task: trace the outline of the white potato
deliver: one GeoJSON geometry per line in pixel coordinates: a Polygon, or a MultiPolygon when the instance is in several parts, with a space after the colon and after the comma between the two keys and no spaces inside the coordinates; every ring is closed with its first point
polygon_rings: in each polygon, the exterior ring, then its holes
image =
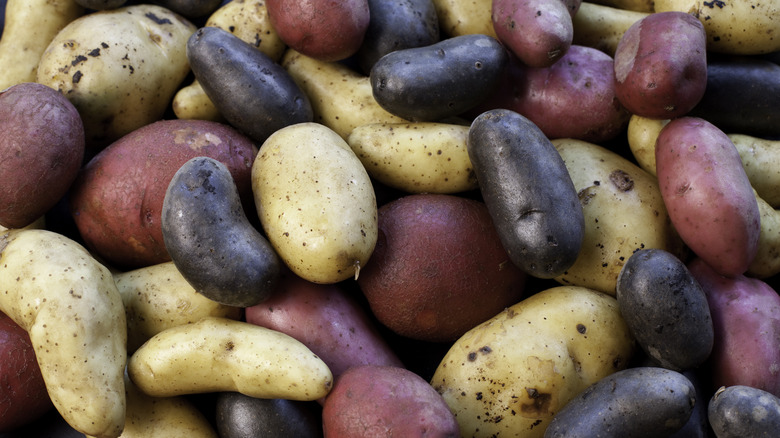
{"type": "Polygon", "coordinates": [[[319,123],[301,123],[282,128],[270,136],[261,146],[252,167],[252,187],[258,216],[269,241],[285,264],[300,277],[316,283],[335,283],[358,275],[360,268],[366,264],[375,246],[378,235],[378,218],[375,194],[368,173],[347,143],[334,131],[319,123]]]}
{"type": "Polygon", "coordinates": [[[171,328],[157,334],[137,350],[128,361],[128,374],[133,383],[145,394],[156,397],[163,397],[210,392],[235,391],[256,398],[278,398],[307,401],[316,400],[327,395],[333,385],[333,376],[326,364],[302,343],[283,333],[245,322],[223,318],[207,317],[197,322],[171,328]]]}
{"type": "Polygon", "coordinates": [[[162,118],[180,84],[190,71],[186,53],[186,42],[196,28],[192,23],[162,7],[146,4],[140,4],[122,8],[97,12],[82,16],[65,26],[52,41],[42,56],[37,70],[37,82],[60,91],[72,102],[82,116],[88,146],[104,146],[133,130],[162,118]]]}
{"type": "Polygon", "coordinates": [[[33,229],[19,229],[0,233],[0,310],[28,332],[49,394],[54,405],[65,420],[75,429],[85,434],[104,437],[118,437],[125,424],[125,391],[123,377],[126,359],[126,320],[121,298],[109,270],[99,263],[78,243],[60,234],[45,230],[33,229]]]}
{"type": "Polygon", "coordinates": [[[419,122],[417,123],[383,123],[363,125],[355,128],[347,138],[347,142],[361,161],[371,177],[388,186],[410,193],[438,193],[451,194],[476,189],[478,185],[466,148],[469,126],[444,123],[419,122]]]}

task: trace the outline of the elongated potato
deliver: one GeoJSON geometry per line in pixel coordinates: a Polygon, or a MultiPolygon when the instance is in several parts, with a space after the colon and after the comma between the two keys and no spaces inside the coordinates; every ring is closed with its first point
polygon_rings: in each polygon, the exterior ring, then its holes
{"type": "Polygon", "coordinates": [[[655,149],[655,145],[658,135],[661,130],[669,121],[668,119],[656,119],[640,116],[634,114],[630,117],[627,129],[627,138],[629,147],[632,154],[638,165],[644,170],[652,175],[656,175],[655,149]]]}
{"type": "Polygon", "coordinates": [[[747,268],[746,275],[762,279],[767,279],[779,273],[780,273],[780,209],[775,209],[760,197],[754,189],[760,217],[760,231],[755,258],[747,268]]]}
{"type": "Polygon", "coordinates": [[[445,123],[418,122],[416,123],[379,123],[360,126],[354,129],[347,138],[347,142],[365,167],[370,176],[383,184],[410,193],[436,193],[451,194],[476,189],[477,183],[467,149],[468,126],[445,123]]]}
{"type": "Polygon", "coordinates": [[[84,13],[84,9],[76,0],[10,0],[4,3],[5,9],[5,20],[0,41],[0,90],[25,82],[35,82],[39,62],[47,47],[61,29],[84,13]]]}
{"type": "Polygon", "coordinates": [[[573,19],[573,32],[572,44],[594,48],[614,57],[619,42],[626,31],[636,22],[648,16],[650,12],[643,12],[621,9],[607,5],[597,4],[597,2],[582,2],[579,9],[573,19]]]}
{"type": "Polygon", "coordinates": [[[361,267],[366,264],[374,248],[378,235],[378,220],[375,194],[368,174],[360,161],[349,146],[336,132],[319,123],[302,123],[279,129],[262,144],[251,170],[252,186],[257,212],[268,239],[279,256],[292,271],[304,279],[317,283],[335,283],[358,275],[361,267]]]}
{"type": "Polygon", "coordinates": [[[134,353],[128,361],[128,374],[133,383],[145,394],[158,397],[164,397],[195,393],[233,391],[259,398],[278,398],[312,401],[327,395],[333,383],[332,373],[325,363],[300,342],[285,334],[249,323],[222,318],[208,317],[195,323],[171,328],[157,334],[134,353]]]}
{"type": "Polygon", "coordinates": [[[28,332],[48,391],[54,405],[66,421],[75,429],[85,434],[102,437],[119,437],[125,422],[125,392],[123,376],[126,359],[126,322],[121,297],[107,268],[96,261],[81,245],[62,235],[47,230],[10,230],[0,236],[0,310],[28,332]]]}

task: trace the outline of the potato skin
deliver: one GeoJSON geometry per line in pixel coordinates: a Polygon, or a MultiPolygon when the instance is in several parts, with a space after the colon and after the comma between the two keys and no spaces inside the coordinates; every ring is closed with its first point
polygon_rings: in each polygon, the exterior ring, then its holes
{"type": "Polygon", "coordinates": [[[313,438],[322,437],[322,427],[319,406],[312,406],[312,402],[305,402],[283,399],[264,399],[247,396],[236,392],[222,392],[216,396],[216,426],[220,438],[232,438],[272,436],[281,437],[313,438]]]}
{"type": "Polygon", "coordinates": [[[639,116],[661,119],[669,119],[686,115],[704,96],[707,80],[706,35],[702,23],[690,14],[683,12],[669,11],[651,14],[632,25],[621,38],[614,56],[615,82],[615,92],[619,100],[628,111],[639,116]]]}
{"type": "Polygon", "coordinates": [[[775,395],[754,387],[742,385],[735,385],[719,388],[709,401],[708,410],[708,418],[714,432],[718,438],[759,437],[769,438],[775,436],[780,428],[780,399],[775,395]]]}
{"type": "Polygon", "coordinates": [[[299,52],[320,60],[328,62],[343,60],[354,54],[359,49],[370,21],[370,14],[367,0],[342,0],[335,2],[328,0],[312,0],[303,2],[286,0],[266,0],[266,5],[271,23],[284,43],[299,52]]]}
{"type": "Polygon", "coordinates": [[[90,160],[81,170],[69,194],[71,212],[80,234],[88,247],[114,265],[126,269],[133,269],[169,261],[170,257],[165,247],[161,227],[161,213],[166,190],[176,171],[188,160],[197,156],[210,156],[226,164],[231,171],[247,211],[252,211],[251,166],[258,149],[251,140],[228,125],[208,121],[172,119],[161,121],[139,128],[111,145],[90,160]]]}
{"type": "Polygon", "coordinates": [[[85,143],[83,123],[77,110],[64,96],[52,88],[32,82],[28,82],[12,86],[0,92],[0,152],[0,175],[4,175],[0,184],[0,226],[8,228],[21,228],[31,224],[49,210],[64,196],[76,177],[84,157],[85,143]]]}
{"type": "Polygon", "coordinates": [[[670,435],[683,427],[690,417],[696,400],[695,388],[689,379],[679,372],[657,367],[637,367],[619,371],[608,376],[589,387],[568,403],[553,418],[544,434],[544,438],[564,438],[604,436],[625,437],[643,437],[650,438],[670,435]]]}
{"type": "Polygon", "coordinates": [[[424,380],[416,374],[403,368],[371,365],[365,365],[349,369],[337,379],[323,406],[322,421],[325,436],[351,437],[358,438],[376,436],[399,436],[407,437],[430,436],[455,438],[459,436],[457,423],[441,396],[424,380]]]}
{"type": "Polygon", "coordinates": [[[561,274],[575,262],[580,251],[584,234],[584,219],[575,188],[564,163],[556,149],[538,127],[525,117],[510,110],[490,110],[480,115],[473,121],[469,130],[467,148],[484,201],[494,222],[502,243],[513,263],[525,272],[538,278],[552,278],[561,274]]]}
{"type": "Polygon", "coordinates": [[[714,125],[702,119],[693,117],[683,117],[671,121],[662,128],[657,138],[655,149],[656,170],[661,193],[672,223],[682,239],[690,249],[722,275],[729,276],[740,275],[746,271],[756,255],[760,233],[760,214],[755,196],[742,164],[738,151],[726,134],[714,125]]]}

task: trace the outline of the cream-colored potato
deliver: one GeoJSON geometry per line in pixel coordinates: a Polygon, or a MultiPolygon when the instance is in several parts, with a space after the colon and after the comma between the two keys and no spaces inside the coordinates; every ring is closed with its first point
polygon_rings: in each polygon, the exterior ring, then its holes
{"type": "Polygon", "coordinates": [[[574,139],[555,139],[553,143],[563,159],[578,193],[585,219],[585,234],[580,254],[572,267],[555,279],[562,284],[582,286],[615,295],[618,274],[627,259],[638,249],[659,248],[676,255],[682,255],[684,245],[672,225],[662,198],[656,178],[621,156],[598,145],[574,139]]]}
{"type": "MultiPolygon", "coordinates": [[[[46,229],[46,220],[45,215],[40,217],[28,225],[21,229],[46,229]]],[[[0,233],[2,233],[11,230],[1,225],[0,226],[0,233]]]]}
{"type": "Polygon", "coordinates": [[[5,20],[0,43],[0,90],[25,82],[35,82],[39,62],[46,48],[61,29],[84,13],[84,8],[74,0],[8,0],[5,5],[5,20]]]}
{"type": "Polygon", "coordinates": [[[102,11],[82,16],[65,26],[52,41],[42,56],[37,70],[37,82],[61,91],[74,105],[82,116],[88,147],[104,146],[135,129],[160,119],[168,108],[176,91],[190,70],[186,54],[186,42],[196,28],[192,23],[162,7],[146,4],[140,4],[112,10],[102,11]]]}
{"type": "Polygon", "coordinates": [[[128,374],[133,383],[145,394],[156,397],[161,397],[210,392],[234,391],[256,398],[280,398],[305,401],[316,400],[327,395],[332,386],[333,376],[326,364],[302,343],[283,333],[245,322],[223,318],[207,317],[197,322],[171,328],[157,334],[137,350],[128,360],[128,374]]]}
{"type": "Polygon", "coordinates": [[[592,3],[611,7],[623,10],[650,13],[654,12],[654,6],[655,0],[592,0],[592,3]]]}
{"type": "Polygon", "coordinates": [[[320,61],[302,54],[292,49],[288,49],[280,62],[301,89],[310,99],[314,114],[314,120],[330,128],[346,140],[354,128],[371,123],[401,123],[405,120],[386,111],[374,99],[369,77],[362,74],[340,63],[320,61]]]}
{"type": "Polygon", "coordinates": [[[462,436],[475,437],[542,437],[553,416],[570,400],[590,385],[615,372],[625,368],[634,351],[634,342],[620,313],[616,299],[606,294],[580,287],[560,286],[541,291],[508,308],[493,318],[472,329],[455,342],[435,371],[431,384],[443,397],[458,420],[462,436]]]}
{"type": "Polygon", "coordinates": [[[121,297],[107,268],[100,264],[78,243],[60,234],[45,230],[32,229],[28,230],[10,230],[0,235],[0,310],[28,332],[49,394],[54,405],[62,416],[75,430],[90,435],[104,437],[118,437],[125,424],[125,393],[123,377],[126,359],[126,322],[121,297]]]}
{"type": "Polygon", "coordinates": [[[282,128],[270,136],[261,146],[252,168],[252,187],[258,216],[269,241],[285,264],[300,277],[316,283],[335,283],[358,275],[360,268],[366,264],[375,246],[378,234],[378,218],[375,194],[368,174],[360,161],[346,142],[334,131],[319,123],[301,123],[282,128]]]}
{"type": "Polygon", "coordinates": [[[678,11],[692,14],[702,22],[707,35],[707,50],[720,53],[744,55],[766,54],[780,50],[780,0],[734,0],[730,1],[712,0],[655,0],[654,12],[678,11]]]}
{"type": "Polygon", "coordinates": [[[364,125],[355,128],[347,138],[347,142],[363,164],[371,177],[388,186],[410,193],[438,193],[451,194],[472,190],[478,187],[466,146],[469,130],[469,126],[446,123],[419,122],[415,123],[384,123],[364,125]]]}
{"type": "Polygon", "coordinates": [[[469,1],[457,0],[433,0],[432,2],[439,18],[439,24],[440,28],[445,35],[451,37],[469,34],[483,34],[497,38],[492,20],[492,0],[473,0],[469,1]]]}
{"type": "Polygon", "coordinates": [[[754,192],[758,205],[760,216],[760,225],[761,227],[756,255],[747,270],[746,275],[763,279],[768,278],[780,273],[780,210],[776,209],[760,197],[754,187],[754,192]]]}
{"type": "Polygon", "coordinates": [[[172,261],[130,271],[115,273],[114,280],[122,298],[126,314],[128,339],[128,352],[132,353],[143,343],[156,334],[168,328],[195,322],[207,316],[223,317],[233,319],[239,319],[242,313],[240,308],[222,305],[198,293],[181,274],[172,261]]]}
{"type": "Polygon", "coordinates": [[[613,56],[619,42],[628,28],[635,23],[650,14],[649,13],[620,9],[590,2],[582,2],[577,13],[573,18],[574,33],[572,44],[591,47],[613,56]]]}
{"type": "MultiPolygon", "coordinates": [[[[241,40],[251,44],[275,61],[280,59],[285,50],[286,46],[272,26],[268,17],[265,1],[261,0],[234,0],[219,7],[206,21],[205,26],[221,28],[230,32],[241,40]]],[[[173,98],[172,108],[177,117],[181,119],[194,119],[224,122],[223,118],[196,79],[191,84],[180,89],[173,98]]]]}
{"type": "Polygon", "coordinates": [[[655,176],[656,174],[655,151],[655,145],[658,135],[663,127],[669,122],[669,119],[652,119],[636,115],[632,115],[629,120],[627,131],[627,138],[629,147],[638,165],[647,172],[655,176]]]}

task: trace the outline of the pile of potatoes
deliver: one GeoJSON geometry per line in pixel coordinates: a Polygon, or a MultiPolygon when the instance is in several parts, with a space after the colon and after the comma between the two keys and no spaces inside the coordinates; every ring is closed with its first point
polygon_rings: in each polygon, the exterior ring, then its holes
{"type": "Polygon", "coordinates": [[[780,427],[780,22],[780,1],[736,2],[689,0],[341,0],[201,0],[6,0],[0,46],[0,438],[31,436],[147,437],[331,436],[700,437],[772,436],[780,427]]]}

